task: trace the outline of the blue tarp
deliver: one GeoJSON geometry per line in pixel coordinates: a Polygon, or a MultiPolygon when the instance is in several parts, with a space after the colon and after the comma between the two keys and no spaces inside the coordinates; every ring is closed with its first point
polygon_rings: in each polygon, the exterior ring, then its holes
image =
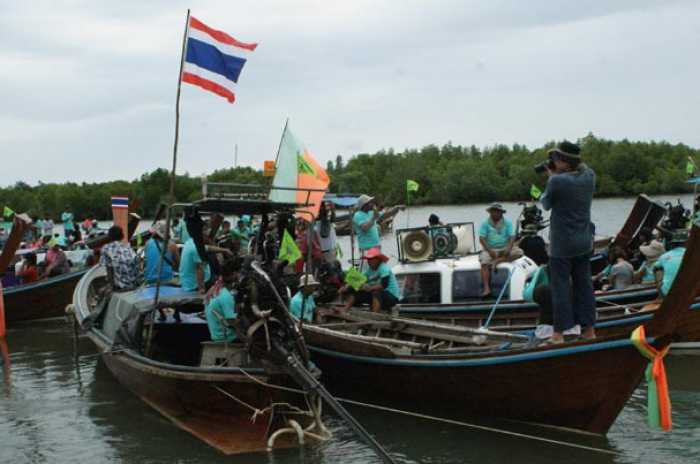
{"type": "Polygon", "coordinates": [[[696,185],[700,185],[700,176],[695,176],[697,177],[690,178],[688,181],[688,183],[696,185]]]}
{"type": "Polygon", "coordinates": [[[347,208],[355,206],[359,197],[360,196],[338,196],[334,194],[325,194],[323,201],[329,201],[333,203],[337,206],[347,208]]]}

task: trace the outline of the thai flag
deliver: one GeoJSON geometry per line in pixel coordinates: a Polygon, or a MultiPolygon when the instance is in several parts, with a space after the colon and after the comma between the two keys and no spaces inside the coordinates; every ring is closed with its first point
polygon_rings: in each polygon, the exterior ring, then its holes
{"type": "Polygon", "coordinates": [[[225,98],[231,103],[235,102],[234,86],[237,82],[242,69],[246,62],[248,54],[256,49],[258,43],[242,43],[224,32],[210,28],[194,17],[190,17],[189,23],[185,61],[182,77],[182,81],[198,86],[225,98]]]}
{"type": "Polygon", "coordinates": [[[128,197],[114,196],[111,197],[112,207],[113,209],[117,208],[118,209],[128,209],[128,197]]]}

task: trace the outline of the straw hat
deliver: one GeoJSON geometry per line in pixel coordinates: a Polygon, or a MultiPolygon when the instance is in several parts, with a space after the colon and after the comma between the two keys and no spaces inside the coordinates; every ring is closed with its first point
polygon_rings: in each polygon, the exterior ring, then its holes
{"type": "Polygon", "coordinates": [[[153,226],[153,233],[163,239],[164,239],[166,235],[167,229],[165,221],[160,221],[156,222],[153,226]]]}
{"type": "Polygon", "coordinates": [[[488,212],[490,212],[492,210],[496,210],[500,211],[505,214],[507,212],[506,211],[500,203],[493,203],[485,210],[488,212]]]}
{"type": "Polygon", "coordinates": [[[363,194],[358,198],[356,206],[358,210],[359,209],[360,209],[370,202],[374,200],[374,199],[375,198],[365,194],[363,194]]]}
{"type": "Polygon", "coordinates": [[[648,259],[651,260],[656,259],[663,254],[666,250],[663,244],[657,240],[653,240],[647,245],[641,245],[639,248],[640,252],[648,259]]]}

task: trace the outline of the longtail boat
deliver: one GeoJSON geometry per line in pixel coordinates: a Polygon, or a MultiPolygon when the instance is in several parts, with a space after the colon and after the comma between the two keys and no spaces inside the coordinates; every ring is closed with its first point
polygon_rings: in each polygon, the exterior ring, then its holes
{"type": "MultiPolygon", "coordinates": [[[[416,321],[402,319],[391,321],[331,321],[324,325],[303,325],[303,332],[315,363],[322,369],[325,382],[334,392],[361,401],[423,413],[459,419],[478,417],[490,417],[529,422],[596,434],[605,434],[643,377],[647,362],[630,340],[630,333],[611,335],[601,334],[596,340],[568,342],[560,345],[534,346],[521,335],[472,330],[416,321]]],[[[651,319],[642,323],[646,333],[646,341],[660,351],[669,345],[679,324],[698,324],[697,317],[687,309],[700,291],[700,228],[696,226],[692,230],[681,268],[671,290],[651,319]]]]}
{"type": "MultiPolygon", "coordinates": [[[[281,296],[285,291],[276,286],[257,261],[247,259],[238,286],[238,316],[232,325],[220,321],[237,335],[234,341],[212,341],[206,321],[201,314],[204,310],[203,296],[196,292],[188,292],[174,286],[142,287],[131,291],[111,292],[106,269],[100,265],[89,270],[76,287],[69,312],[73,313],[77,324],[98,349],[106,366],[120,383],[179,427],[226,454],[234,454],[282,448],[323,441],[330,436],[321,419],[322,398],[388,462],[393,462],[381,448],[318,382],[319,371],[309,362],[308,350],[281,296]]],[[[269,213],[291,214],[298,205],[265,200],[207,198],[186,205],[187,226],[197,247],[203,247],[201,214],[261,214],[265,225],[269,213]]]]}

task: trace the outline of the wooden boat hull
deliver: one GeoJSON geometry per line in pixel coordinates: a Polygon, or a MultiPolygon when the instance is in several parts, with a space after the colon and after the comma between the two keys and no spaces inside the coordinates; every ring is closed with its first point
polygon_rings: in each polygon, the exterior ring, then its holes
{"type": "Polygon", "coordinates": [[[65,308],[71,301],[74,289],[77,283],[87,271],[86,269],[29,284],[4,289],[5,301],[6,321],[9,326],[17,322],[61,316],[65,314],[65,308]]]}
{"type": "MultiPolygon", "coordinates": [[[[313,416],[288,413],[287,405],[304,410],[308,408],[303,392],[295,388],[290,377],[282,371],[271,366],[255,365],[224,367],[217,365],[193,365],[165,363],[142,355],[136,349],[120,345],[115,348],[111,339],[98,327],[88,324],[85,333],[101,354],[107,368],[121,384],[179,427],[226,454],[234,454],[264,451],[272,434],[288,426],[286,419],[293,419],[304,429],[315,423],[313,416]]],[[[79,326],[90,317],[99,299],[98,295],[106,273],[102,267],[94,267],[84,276],[75,288],[71,310],[79,326]]],[[[299,447],[298,434],[284,433],[275,438],[273,448],[299,447]]],[[[173,326],[178,329],[186,328],[186,324],[173,326]]]]}
{"type": "Polygon", "coordinates": [[[370,353],[355,353],[347,346],[342,346],[342,341],[311,335],[308,330],[305,335],[315,363],[322,369],[325,383],[335,394],[373,403],[456,419],[469,419],[479,417],[494,417],[530,422],[599,434],[606,433],[641,379],[647,362],[626,339],[603,344],[585,344],[552,350],[519,355],[484,357],[478,359],[448,360],[382,359],[370,353]]]}
{"type": "MultiPolygon", "coordinates": [[[[252,421],[254,413],[220,391],[223,390],[249,405],[262,410],[271,403],[282,403],[297,404],[302,396],[264,387],[244,374],[195,374],[174,371],[146,364],[127,356],[118,354],[103,354],[103,360],[110,371],[120,383],[175,424],[225,454],[235,454],[255,452],[266,449],[269,436],[271,415],[269,411],[261,414],[252,421]]],[[[275,448],[285,448],[299,446],[296,437],[283,436],[275,442],[275,448]]],[[[274,378],[255,376],[262,382],[277,383],[274,378]]]]}

